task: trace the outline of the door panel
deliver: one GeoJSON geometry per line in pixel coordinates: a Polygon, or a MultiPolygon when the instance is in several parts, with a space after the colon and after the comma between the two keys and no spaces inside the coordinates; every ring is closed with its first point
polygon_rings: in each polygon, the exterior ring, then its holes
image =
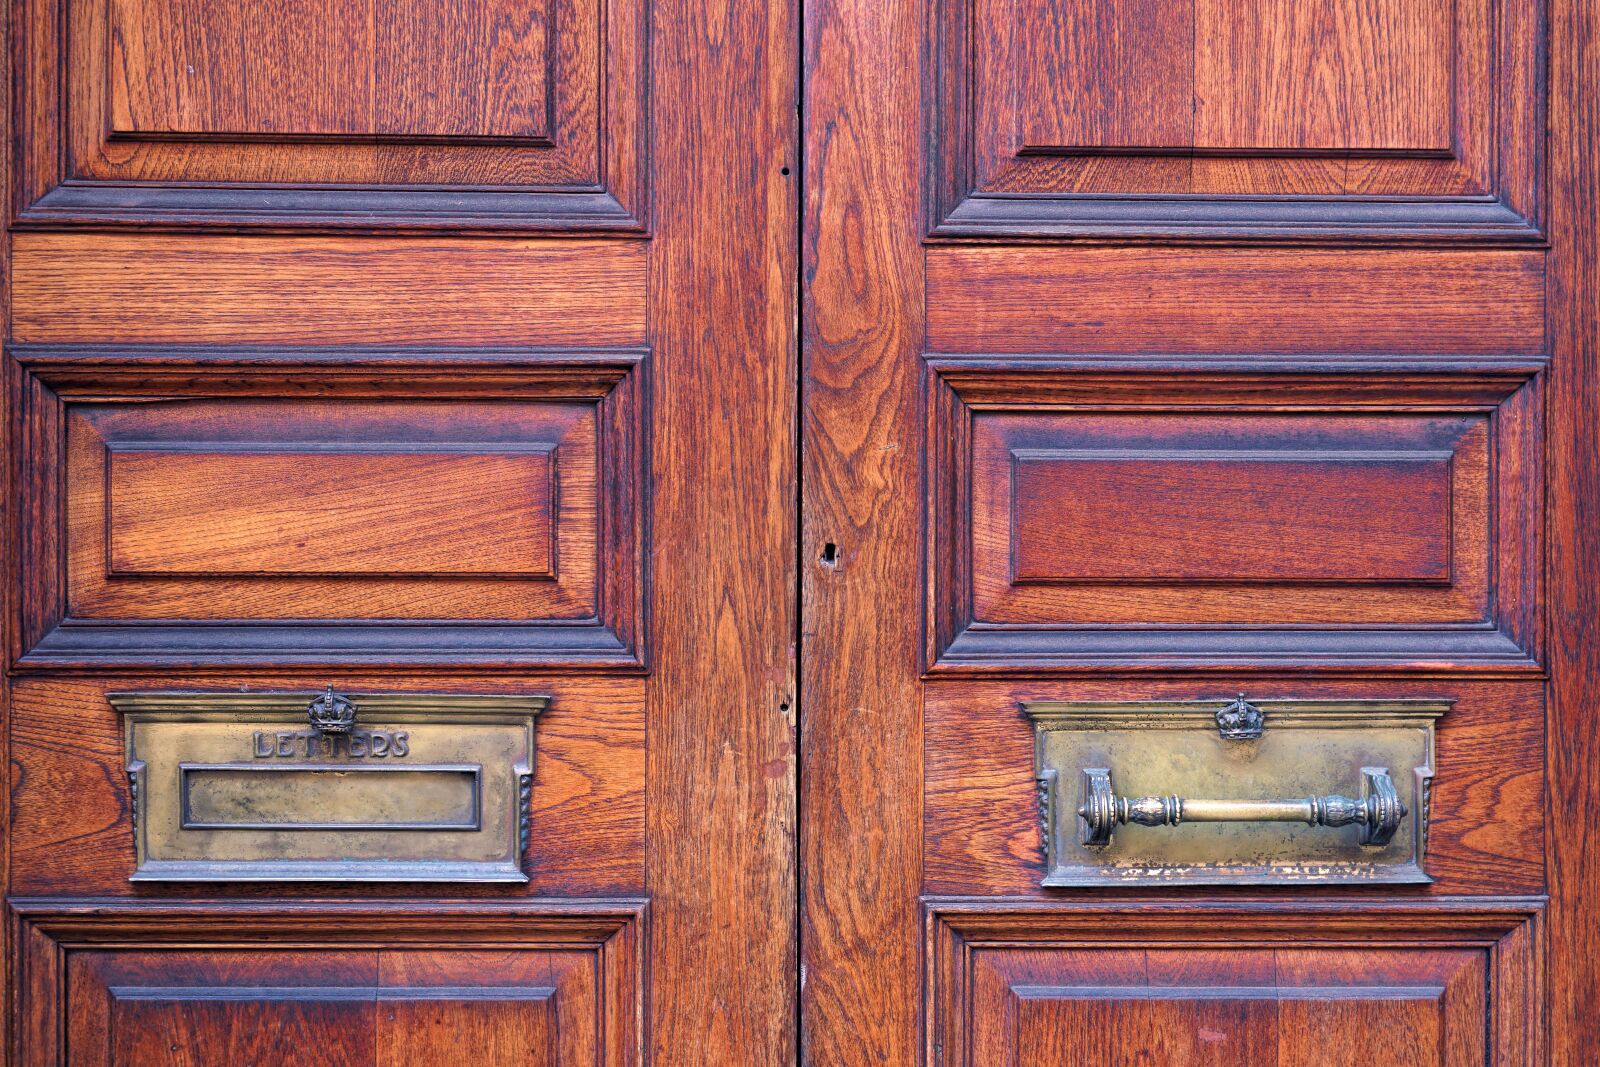
{"type": "Polygon", "coordinates": [[[270,903],[172,906],[117,912],[35,901],[18,907],[25,948],[21,961],[31,1011],[21,1035],[21,1061],[84,1064],[208,1064],[228,1061],[319,1064],[427,1064],[458,1055],[466,1042],[485,1062],[613,1065],[637,1062],[643,973],[639,910],[602,905],[574,908],[532,905],[443,908],[278,905],[270,903]]]}
{"type": "Polygon", "coordinates": [[[688,0],[336,3],[272,0],[13,0],[5,280],[7,510],[5,684],[6,1063],[439,1063],[466,1054],[490,1064],[791,1063],[795,1046],[794,721],[797,224],[796,4],[688,0]],[[177,866],[135,850],[182,834],[177,866]],[[417,716],[433,734],[403,735],[383,714],[417,716]],[[159,774],[141,743],[160,724],[159,774]]]}
{"type": "MultiPolygon", "coordinates": [[[[1588,760],[1547,724],[1552,699],[1588,703],[1589,682],[1552,676],[1556,661],[1588,678],[1592,597],[1571,585],[1551,600],[1545,560],[1593,569],[1592,534],[1557,547],[1545,503],[1568,509],[1593,480],[1594,235],[1594,111],[1577,63],[1593,59],[1596,15],[1585,2],[1522,5],[1368,2],[1153,5],[1137,0],[824,0],[808,7],[804,530],[804,1028],[812,1063],[851,1062],[860,1041],[883,1063],[1580,1064],[1598,1042],[1575,997],[1547,1016],[1543,981],[1590,965],[1542,936],[1548,914],[1591,945],[1592,858],[1568,820],[1592,805],[1588,760]],[[1251,794],[1287,715],[1240,726],[1253,699],[1441,707],[1428,766],[1354,767],[1337,739],[1282,773],[1288,793],[1251,794]],[[1417,886],[1380,869],[1383,842],[1337,828],[1353,782],[1369,770],[1415,776],[1401,821],[1425,844],[1417,886]],[[1217,713],[1209,745],[1162,742],[1186,700],[1217,713]],[[1048,762],[1055,751],[1096,753],[1082,768],[1048,762]],[[1074,843],[1070,878],[1051,863],[1061,841],[1074,843]],[[1545,874],[1552,855],[1567,856],[1564,886],[1545,874]],[[1547,97],[1547,62],[1569,77],[1547,97]],[[1572,176],[1547,205],[1555,166],[1572,176]]],[[[1380,727],[1349,719],[1346,742],[1380,727]]]]}

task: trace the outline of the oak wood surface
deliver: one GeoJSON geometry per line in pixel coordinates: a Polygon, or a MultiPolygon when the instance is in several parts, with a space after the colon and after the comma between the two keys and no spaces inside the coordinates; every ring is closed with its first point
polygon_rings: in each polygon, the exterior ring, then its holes
{"type": "Polygon", "coordinates": [[[219,237],[200,243],[185,237],[20,234],[12,240],[12,340],[57,342],[266,344],[563,345],[637,345],[645,342],[646,250],[635,243],[440,240],[436,241],[219,237]]]}
{"type": "MultiPolygon", "coordinates": [[[[1600,705],[1600,533],[1591,508],[1600,487],[1600,319],[1600,216],[1594,211],[1600,175],[1600,5],[1587,0],[1556,0],[1549,6],[1551,123],[1551,300],[1548,308],[1552,353],[1548,464],[1551,478],[1546,512],[1552,548],[1547,558],[1547,616],[1551,630],[1547,770],[1551,782],[1544,815],[1552,827],[1589,827],[1600,817],[1600,736],[1593,728],[1594,709],[1600,705]]],[[[1551,885],[1550,942],[1551,1064],[1555,1067],[1574,1067],[1592,1060],[1600,1042],[1600,1016],[1592,1009],[1600,989],[1600,915],[1593,904],[1600,894],[1600,842],[1592,833],[1567,831],[1551,835],[1548,859],[1551,885]]]]}
{"type": "Polygon", "coordinates": [[[806,1064],[844,1064],[869,1056],[883,1067],[907,1067],[916,1062],[921,985],[916,974],[921,808],[920,770],[911,754],[919,744],[919,516],[913,501],[920,482],[918,350],[924,337],[918,65],[890,59],[917,55],[928,9],[912,0],[824,0],[803,5],[805,173],[803,406],[800,528],[801,812],[801,1054],[806,1064]]]}
{"type": "Polygon", "coordinates": [[[928,347],[943,352],[997,352],[1294,353],[1313,355],[1353,353],[1526,354],[1544,351],[1544,266],[1541,254],[1524,252],[1454,252],[1120,249],[986,247],[931,250],[928,256],[928,347]]]}
{"type": "Polygon", "coordinates": [[[647,886],[651,897],[650,1062],[658,1067],[696,1067],[708,1063],[787,1066],[797,1059],[796,684],[797,380],[799,147],[797,122],[799,6],[789,0],[661,0],[653,5],[651,80],[655,235],[650,246],[652,375],[651,458],[651,675],[648,681],[647,886]]]}

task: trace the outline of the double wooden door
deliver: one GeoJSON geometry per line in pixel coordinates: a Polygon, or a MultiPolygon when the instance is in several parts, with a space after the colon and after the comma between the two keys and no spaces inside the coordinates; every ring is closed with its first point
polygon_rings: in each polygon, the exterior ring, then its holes
{"type": "Polygon", "coordinates": [[[17,1064],[1067,1064],[1578,1067],[1597,1058],[1600,731],[1595,730],[1600,467],[1600,4],[1583,0],[346,0],[11,0],[6,210],[5,1056],[17,1064]],[[1314,826],[1253,823],[1241,839],[1212,827],[1180,778],[1221,787],[1212,815],[1289,780],[1314,826]]]}

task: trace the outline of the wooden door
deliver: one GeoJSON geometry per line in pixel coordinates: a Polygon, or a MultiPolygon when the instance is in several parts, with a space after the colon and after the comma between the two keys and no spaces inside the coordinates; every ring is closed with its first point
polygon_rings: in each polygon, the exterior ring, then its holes
{"type": "MultiPolygon", "coordinates": [[[[802,1042],[810,1064],[1079,1064],[1449,1067],[1594,1063],[1600,1047],[1593,1003],[1597,926],[1595,679],[1600,676],[1597,382],[1600,7],[1587,1],[1396,0],[817,0],[806,5],[802,580],[802,1042]],[[1082,849],[1076,795],[1042,762],[1044,718],[1165,719],[1230,705],[1242,694],[1264,708],[1268,739],[1291,710],[1439,708],[1431,775],[1416,774],[1408,818],[1427,821],[1421,872],[1302,864],[1281,850],[1249,871],[1174,860],[1061,870],[1060,848],[1082,849]]],[[[1132,827],[1126,841],[1175,842],[1193,826],[1132,827]]],[[[1191,755],[1133,769],[1159,793],[1161,772],[1202,765],[1191,755]]],[[[1300,828],[1291,841],[1334,832],[1361,865],[1355,832],[1300,828]]]]}
{"type": "MultiPolygon", "coordinates": [[[[17,0],[11,4],[6,337],[8,497],[6,888],[7,1061],[22,1064],[687,1064],[792,1061],[795,1035],[794,720],[797,216],[796,6],[784,0],[17,0]],[[137,708],[290,708],[353,700],[358,731],[382,707],[431,709],[466,734],[485,705],[536,712],[531,761],[494,785],[485,766],[432,768],[512,854],[442,872],[436,863],[381,881],[395,825],[350,829],[348,812],[295,810],[306,796],[151,828],[176,782],[128,759],[137,708]],[[135,835],[184,831],[195,852],[163,868],[135,835]],[[327,863],[361,854],[361,866],[327,874],[327,863]]],[[[430,778],[365,778],[364,805],[381,795],[404,816],[430,778]]],[[[388,740],[331,750],[350,760],[407,756],[388,740]]],[[[224,767],[292,753],[258,737],[224,767]]],[[[311,757],[305,712],[284,743],[311,757]]],[[[437,840],[469,832],[436,820],[437,840]]]]}

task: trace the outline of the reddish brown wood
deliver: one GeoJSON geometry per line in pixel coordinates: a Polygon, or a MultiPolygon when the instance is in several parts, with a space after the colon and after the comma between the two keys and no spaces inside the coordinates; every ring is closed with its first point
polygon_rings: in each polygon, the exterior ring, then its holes
{"type": "Polygon", "coordinates": [[[18,0],[18,101],[31,129],[14,203],[21,218],[46,225],[124,223],[196,226],[266,226],[643,232],[646,200],[644,107],[645,5],[629,0],[551,0],[533,5],[487,0],[442,5],[426,0],[391,3],[157,3],[150,0],[18,0]]]}
{"type": "Polygon", "coordinates": [[[110,571],[115,574],[413,574],[553,577],[552,529],[556,518],[553,443],[520,450],[388,451],[385,445],[296,452],[287,441],[276,451],[177,451],[137,447],[109,451],[106,473],[110,571]]]}
{"type": "Polygon", "coordinates": [[[1290,354],[1390,353],[1464,355],[1538,354],[1544,350],[1544,265],[1539,253],[1137,249],[1027,249],[990,247],[933,250],[928,257],[928,345],[940,352],[990,352],[1290,354]]]}
{"type": "Polygon", "coordinates": [[[844,1064],[868,1055],[881,1067],[909,1067],[917,1062],[920,990],[916,920],[922,802],[916,752],[921,735],[918,634],[920,517],[914,502],[920,475],[918,350],[923,342],[923,279],[918,64],[928,7],[914,0],[826,0],[805,5],[805,98],[804,334],[800,552],[802,777],[801,781],[802,1057],[806,1064],[844,1064]]]}
{"type": "Polygon", "coordinates": [[[1127,0],[1091,5],[1072,0],[944,0],[934,18],[929,116],[936,181],[932,220],[938,237],[1272,239],[1313,242],[1332,237],[1432,243],[1539,241],[1542,126],[1542,23],[1539,4],[1505,8],[1480,0],[1443,6],[1420,0],[1345,0],[1309,6],[1274,2],[1241,5],[1215,0],[1176,9],[1127,0]],[[1213,199],[1288,195],[1298,201],[1213,199]]]}
{"type": "Polygon", "coordinates": [[[1465,4],[1458,10],[1422,0],[1347,0],[1310,6],[1282,0],[1246,5],[1217,0],[1199,0],[1194,18],[1195,144],[1199,149],[1312,149],[1453,153],[1453,93],[1480,94],[1484,87],[1459,85],[1453,81],[1456,58],[1486,36],[1485,4],[1465,4]],[[1465,24],[1457,45],[1456,20],[1465,24]]]}
{"type": "Polygon", "coordinates": [[[1450,579],[1451,452],[1330,450],[1208,449],[1201,443],[1122,449],[1111,448],[1012,448],[1011,582],[1136,581],[1244,582],[1257,581],[1438,582],[1450,579]]]}
{"type": "Polygon", "coordinates": [[[90,903],[58,898],[15,902],[30,947],[20,962],[24,974],[62,979],[28,986],[21,1005],[40,1026],[22,1035],[21,1063],[211,1064],[239,1056],[243,1062],[381,1064],[435,1063],[462,1055],[464,1046],[487,1064],[574,1064],[621,1067],[642,1063],[642,903],[625,900],[530,904],[395,905],[178,902],[172,905],[90,903]]]}
{"type": "Polygon", "coordinates": [[[1600,5],[1588,0],[1556,0],[1550,6],[1551,187],[1550,322],[1551,345],[1548,520],[1551,550],[1547,559],[1547,620],[1551,630],[1550,657],[1547,821],[1563,831],[1552,834],[1548,860],[1551,888],[1550,971],[1551,1067],[1574,1067],[1592,1060],[1600,1042],[1600,1014],[1594,1011],[1600,980],[1595,961],[1600,955],[1600,843],[1593,834],[1572,830],[1600,820],[1600,734],[1593,729],[1594,709],[1600,705],[1600,532],[1592,507],[1600,490],[1600,276],[1600,213],[1595,212],[1600,166],[1600,5]]]}
{"type": "Polygon", "coordinates": [[[1543,362],[1473,361],[1076,356],[1000,357],[930,357],[929,555],[933,582],[929,604],[929,663],[938,670],[1263,666],[1315,662],[1324,667],[1527,671],[1535,667],[1538,530],[1531,505],[1539,494],[1537,388],[1526,376],[1543,362]]]}
{"type": "Polygon", "coordinates": [[[797,369],[799,148],[796,110],[798,5],[789,0],[656,0],[651,55],[656,231],[650,247],[652,376],[651,455],[651,676],[648,682],[648,886],[652,901],[650,1062],[657,1067],[731,1063],[788,1067],[797,1057],[796,692],[797,369]]]}
{"type": "Polygon", "coordinates": [[[931,989],[927,1061],[937,1065],[1084,1062],[1100,1057],[1161,1065],[1268,1062],[1299,1067],[1529,1065],[1542,1062],[1541,984],[1528,970],[1536,956],[1541,914],[1539,898],[1453,898],[1427,908],[1395,903],[1362,907],[1329,902],[1306,906],[1266,900],[1204,905],[1174,901],[1075,901],[1072,909],[932,900],[928,910],[927,971],[931,989]]]}
{"type": "Polygon", "coordinates": [[[373,244],[354,239],[218,238],[201,245],[186,237],[115,237],[36,234],[14,239],[12,340],[50,342],[251,344],[572,345],[639,345],[645,341],[645,250],[635,244],[400,240],[373,244]]]}
{"type": "MultiPolygon", "coordinates": [[[[416,678],[340,674],[340,685],[368,690],[548,694],[551,703],[539,718],[530,813],[530,844],[523,865],[531,881],[525,886],[487,888],[467,885],[427,888],[437,897],[639,895],[645,888],[645,716],[640,682],[636,679],[600,680],[540,678],[416,678]]],[[[10,789],[17,805],[7,842],[15,860],[10,891],[23,895],[88,894],[113,897],[194,892],[194,886],[149,890],[128,883],[134,864],[124,742],[120,721],[104,697],[107,692],[151,688],[150,679],[110,678],[95,680],[28,679],[14,685],[11,717],[12,759],[10,789]]],[[[282,691],[313,691],[325,683],[321,674],[311,678],[230,675],[231,684],[282,691]]],[[[317,895],[351,898],[417,896],[415,885],[318,887],[317,895]]],[[[216,891],[225,896],[265,894],[295,899],[306,887],[232,887],[216,891]]],[[[184,688],[208,688],[205,683],[188,682],[184,688]]]]}
{"type": "MultiPolygon", "coordinates": [[[[1238,692],[1225,682],[1098,680],[1074,680],[1070,686],[1041,681],[943,681],[929,685],[924,711],[923,761],[926,797],[923,842],[925,891],[952,895],[1045,897],[1055,895],[1039,887],[1046,871],[1038,815],[1031,722],[1019,712],[1021,701],[1069,698],[1080,700],[1217,699],[1220,705],[1238,692]]],[[[1546,890],[1542,852],[1549,834],[1528,817],[1544,800],[1542,704],[1538,682],[1351,681],[1333,682],[1301,678],[1251,684],[1251,697],[1350,698],[1455,698],[1456,704],[1439,723],[1426,869],[1437,881],[1424,892],[1435,895],[1503,892],[1537,894],[1546,890]]]]}
{"type": "Polygon", "coordinates": [[[38,411],[63,427],[18,435],[19,495],[31,508],[19,528],[30,560],[50,560],[63,545],[62,566],[24,565],[22,654],[34,663],[303,662],[320,651],[325,661],[391,661],[396,655],[557,662],[603,662],[634,669],[640,616],[644,371],[632,352],[303,350],[297,355],[212,349],[22,349],[38,411]],[[546,471],[527,484],[525,472],[498,483],[476,471],[470,485],[426,485],[417,464],[469,461],[498,467],[542,456],[546,471]],[[360,477],[327,484],[290,468],[313,461],[322,478],[339,478],[340,457],[362,466],[360,477]],[[205,622],[272,622],[277,630],[204,629],[205,622]],[[144,462],[139,487],[116,475],[130,455],[144,462]],[[163,471],[204,460],[213,486],[194,469],[180,477],[163,471]],[[249,464],[257,487],[231,482],[249,464]]]}

